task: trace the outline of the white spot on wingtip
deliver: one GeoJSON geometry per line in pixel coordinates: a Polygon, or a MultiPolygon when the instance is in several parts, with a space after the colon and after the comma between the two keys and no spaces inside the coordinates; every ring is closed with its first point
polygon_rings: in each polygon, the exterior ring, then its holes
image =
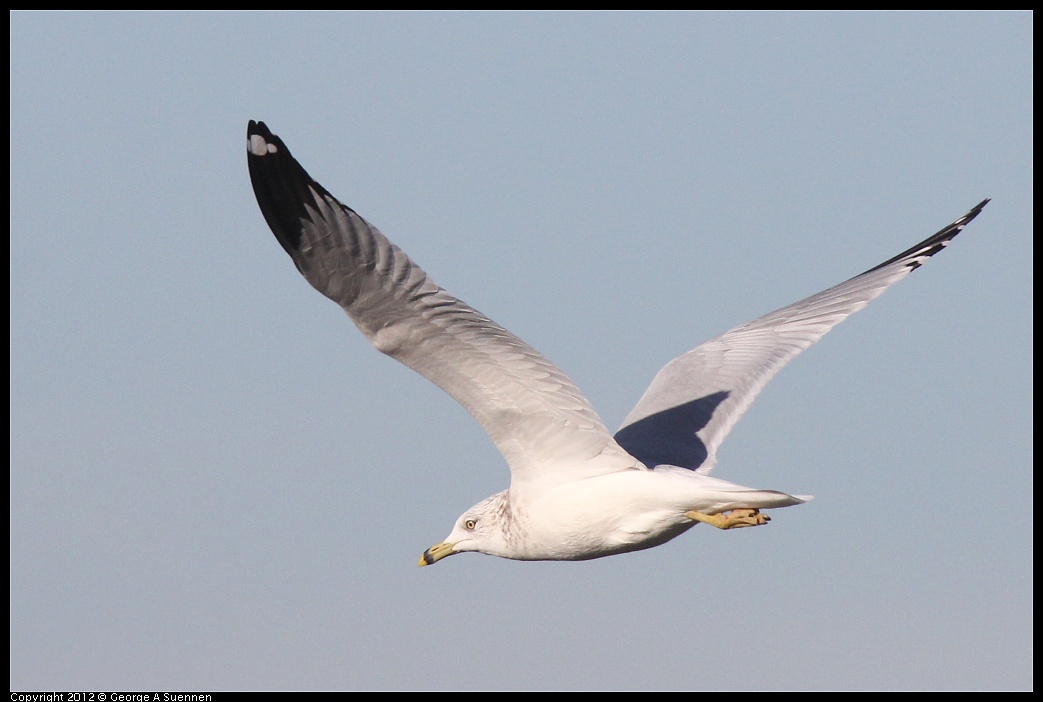
{"type": "Polygon", "coordinates": [[[273,144],[266,142],[264,138],[260,135],[255,134],[250,136],[248,143],[248,149],[250,153],[256,156],[263,156],[269,153],[274,153],[278,151],[277,147],[273,144]]]}

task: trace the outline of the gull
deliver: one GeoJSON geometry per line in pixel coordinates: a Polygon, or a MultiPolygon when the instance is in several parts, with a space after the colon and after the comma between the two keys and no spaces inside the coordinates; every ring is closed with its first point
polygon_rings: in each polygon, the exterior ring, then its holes
{"type": "Polygon", "coordinates": [[[564,372],[515,335],[446,291],[376,228],[314,181],[263,122],[249,121],[247,135],[248,168],[258,204],[268,225],[305,279],[322,294],[339,304],[376,349],[399,361],[442,388],[475,417],[507,461],[511,476],[509,488],[479,502],[459,516],[447,538],[424,551],[418,565],[429,565],[455,553],[476,552],[515,560],[586,560],[659,546],[702,522],[724,530],[765,525],[770,518],[760,510],[798,505],[811,497],[746,487],[711,476],[720,444],[767,383],[782,367],[839,323],[946,247],[987,204],[988,199],[922,242],[847,281],[734,328],[690,350],[663,366],[615,435],[608,430],[586,398],[564,372]]]}

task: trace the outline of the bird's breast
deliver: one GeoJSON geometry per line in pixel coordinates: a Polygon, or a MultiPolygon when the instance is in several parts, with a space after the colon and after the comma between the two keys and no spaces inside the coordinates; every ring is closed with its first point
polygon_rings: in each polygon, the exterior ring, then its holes
{"type": "Polygon", "coordinates": [[[681,534],[696,523],[684,516],[684,509],[658,490],[652,475],[646,471],[626,471],[567,483],[551,488],[536,499],[519,501],[519,527],[525,530],[526,558],[557,560],[581,560],[657,546],[681,534]]]}

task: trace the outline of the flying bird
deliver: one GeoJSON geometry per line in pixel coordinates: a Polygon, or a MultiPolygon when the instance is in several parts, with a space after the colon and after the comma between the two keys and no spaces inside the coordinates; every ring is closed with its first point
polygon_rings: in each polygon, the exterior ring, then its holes
{"type": "Polygon", "coordinates": [[[720,444],[766,384],[787,363],[835,326],[942,250],[989,203],[987,199],[924,241],[847,281],[734,328],[681,355],[663,367],[615,434],[608,430],[586,398],[564,372],[511,332],[447,292],[376,228],[311,178],[282,142],[263,122],[249,121],[247,138],[248,165],[254,192],[265,220],[304,278],[322,294],[339,304],[376,349],[400,361],[443,389],[474,415],[506,460],[512,477],[508,488],[479,502],[459,516],[447,538],[424,551],[418,564],[427,566],[453,554],[472,551],[517,560],[584,560],[655,547],[702,523],[726,530],[763,525],[770,520],[761,510],[798,505],[811,497],[743,486],[710,476],[720,444]]]}

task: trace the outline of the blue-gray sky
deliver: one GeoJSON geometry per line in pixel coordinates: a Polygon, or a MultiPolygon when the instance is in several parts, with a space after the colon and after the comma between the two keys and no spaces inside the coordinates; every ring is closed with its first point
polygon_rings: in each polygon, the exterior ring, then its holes
{"type": "Polygon", "coordinates": [[[13,689],[1032,689],[1032,504],[1032,15],[1028,13],[607,13],[69,14],[11,13],[11,685],[13,689]],[[769,527],[723,532],[701,527],[658,549],[583,563],[520,563],[468,554],[419,570],[417,556],[447,534],[460,511],[508,484],[506,465],[476,423],[440,390],[372,349],[339,309],[305,284],[264,223],[253,198],[245,162],[247,120],[264,119],[319,182],[382,229],[445,287],[515,332],[564,368],[615,428],[662,364],[710,336],[863,271],[934,232],[987,196],[994,201],[952,246],[802,355],[772,382],[723,445],[715,475],[749,485],[817,495],[813,503],[776,512],[769,527]]]}

